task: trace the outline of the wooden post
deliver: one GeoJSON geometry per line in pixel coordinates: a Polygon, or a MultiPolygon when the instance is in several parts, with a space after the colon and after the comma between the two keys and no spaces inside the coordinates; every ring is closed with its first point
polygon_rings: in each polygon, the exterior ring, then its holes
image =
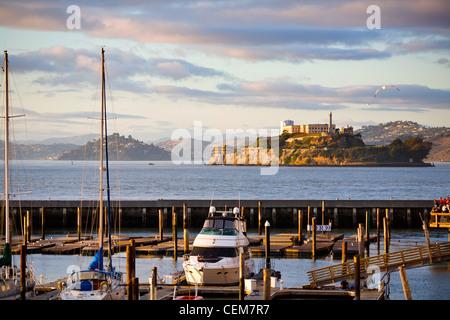
{"type": "Polygon", "coordinates": [[[269,269],[264,269],[263,274],[263,300],[270,300],[270,294],[271,296],[270,289],[270,282],[271,270],[269,269]]]}
{"type": "Polygon", "coordinates": [[[267,220],[265,223],[265,242],[266,246],[265,250],[266,264],[266,268],[270,270],[271,269],[270,254],[270,224],[267,220]]]}
{"type": "Polygon", "coordinates": [[[412,300],[411,292],[410,289],[406,274],[406,272],[404,266],[400,266],[399,269],[402,285],[406,300],[412,300]]]}
{"type": "Polygon", "coordinates": [[[360,223],[357,232],[358,248],[358,252],[360,256],[360,257],[364,258],[365,243],[364,230],[362,223],[361,225],[360,223]]]}
{"type": "Polygon", "coordinates": [[[368,211],[366,211],[366,215],[365,228],[365,234],[366,244],[368,247],[369,242],[370,232],[370,212],[368,211]]]}
{"type": "Polygon", "coordinates": [[[348,242],[344,241],[342,243],[342,263],[345,263],[347,259],[347,243],[348,242]]]}
{"type": "Polygon", "coordinates": [[[189,253],[189,233],[187,219],[187,208],[186,203],[183,203],[183,230],[184,248],[184,254],[189,253]]]}
{"type": "Polygon", "coordinates": [[[139,278],[135,277],[134,277],[131,282],[132,286],[132,300],[139,300],[139,278]]]}
{"type": "Polygon", "coordinates": [[[386,208],[385,212],[386,218],[386,226],[387,230],[386,232],[388,244],[389,244],[390,240],[390,222],[389,213],[389,209],[386,208]]]}
{"type": "Polygon", "coordinates": [[[177,260],[177,221],[175,208],[173,205],[172,210],[172,238],[174,245],[174,260],[177,260]]]}
{"type": "Polygon", "coordinates": [[[22,225],[23,231],[23,245],[26,245],[27,243],[28,236],[27,235],[27,226],[26,228],[27,222],[27,218],[25,217],[23,217],[23,227],[22,225]]]}
{"type": "Polygon", "coordinates": [[[239,300],[244,300],[245,296],[244,278],[245,276],[245,256],[243,252],[239,252],[239,300]]]}
{"type": "Polygon", "coordinates": [[[383,219],[383,227],[384,235],[383,233],[384,241],[384,248],[385,254],[388,253],[389,249],[388,230],[387,232],[388,227],[387,224],[387,219],[385,216],[383,219]]]}
{"type": "Polygon", "coordinates": [[[27,211],[26,223],[27,233],[26,232],[27,236],[27,243],[31,242],[31,222],[30,211],[27,211]]]}
{"type": "Polygon", "coordinates": [[[27,249],[27,245],[25,244],[26,245],[21,245],[20,250],[20,299],[25,301],[26,297],[26,261],[27,249]]]}
{"type": "Polygon", "coordinates": [[[258,201],[258,235],[261,235],[262,232],[261,227],[262,216],[261,207],[261,201],[258,201]]]}
{"type": "Polygon", "coordinates": [[[163,241],[163,217],[162,210],[160,209],[158,210],[159,214],[159,237],[160,241],[163,241]]]}
{"type": "MultiPolygon", "coordinates": [[[[307,218],[307,226],[310,225],[310,211],[311,207],[309,206],[308,205],[307,218]]],[[[307,230],[307,237],[309,240],[311,233],[310,235],[310,231],[308,227],[307,230]]]]}
{"type": "Polygon", "coordinates": [[[298,210],[298,245],[302,245],[303,243],[303,236],[302,232],[303,218],[302,210],[298,210]]]}
{"type": "MultiPolygon", "coordinates": [[[[322,225],[326,224],[324,222],[325,204],[325,201],[322,201],[322,225]]],[[[322,231],[322,234],[324,234],[324,231],[322,231]]]]}
{"type": "Polygon", "coordinates": [[[377,233],[377,253],[379,256],[380,246],[380,212],[379,208],[377,208],[376,215],[377,233]]]}
{"type": "Polygon", "coordinates": [[[45,222],[44,211],[44,207],[42,207],[41,210],[41,236],[42,240],[45,240],[45,222]]]}
{"type": "Polygon", "coordinates": [[[135,276],[135,241],[136,240],[132,239],[130,241],[130,245],[128,245],[126,250],[127,256],[127,300],[132,300],[133,298],[133,293],[132,282],[135,276]]]}
{"type": "Polygon", "coordinates": [[[316,255],[316,219],[314,216],[312,219],[311,232],[312,230],[312,258],[314,259],[316,255]]]}
{"type": "Polygon", "coordinates": [[[360,300],[360,257],[359,255],[355,255],[354,258],[354,264],[355,282],[355,296],[354,300],[360,300]]]}
{"type": "Polygon", "coordinates": [[[150,300],[157,300],[157,267],[153,267],[152,270],[152,272],[150,284],[150,300]]]}
{"type": "Polygon", "coordinates": [[[427,224],[422,218],[421,214],[419,212],[419,215],[422,221],[422,225],[425,235],[426,240],[429,253],[430,263],[431,265],[432,261],[432,257],[431,244],[427,224]]]}
{"type": "Polygon", "coordinates": [[[78,241],[81,241],[81,226],[82,224],[81,211],[79,206],[77,209],[77,229],[78,241]]]}

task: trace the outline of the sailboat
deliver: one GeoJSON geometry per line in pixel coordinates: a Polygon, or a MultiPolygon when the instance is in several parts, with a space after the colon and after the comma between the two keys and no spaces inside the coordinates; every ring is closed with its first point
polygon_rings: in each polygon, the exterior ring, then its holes
{"type": "MultiPolygon", "coordinates": [[[[7,51],[4,51],[5,93],[5,140],[4,163],[4,189],[5,235],[5,239],[3,249],[3,255],[0,259],[0,299],[18,299],[21,293],[20,274],[17,269],[17,267],[12,265],[11,246],[10,219],[10,189],[9,184],[10,180],[9,169],[9,149],[10,145],[9,140],[9,119],[14,116],[9,115],[9,68],[8,55],[7,51]]],[[[25,268],[25,291],[31,291],[34,287],[35,282],[34,275],[32,268],[25,268]]]]}
{"type": "Polygon", "coordinates": [[[99,212],[99,249],[96,254],[88,269],[84,270],[75,270],[69,276],[60,292],[60,298],[63,300],[123,300],[126,291],[124,286],[122,286],[123,278],[123,274],[115,270],[112,264],[111,239],[110,196],[107,131],[106,110],[105,83],[105,73],[104,50],[102,47],[101,56],[102,76],[101,121],[100,148],[100,179],[99,212]],[[103,183],[104,171],[106,175],[107,184],[106,188],[107,192],[107,203],[108,251],[109,261],[106,270],[103,265],[104,225],[103,183]],[[105,148],[105,162],[103,152],[104,146],[105,148]],[[104,161],[106,165],[104,168],[104,161]]]}

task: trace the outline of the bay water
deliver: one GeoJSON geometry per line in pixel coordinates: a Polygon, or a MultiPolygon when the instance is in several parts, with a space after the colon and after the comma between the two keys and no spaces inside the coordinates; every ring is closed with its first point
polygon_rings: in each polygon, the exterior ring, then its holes
{"type": "MultiPolygon", "coordinates": [[[[130,161],[110,164],[110,188],[113,199],[130,200],[174,199],[316,199],[324,200],[333,199],[383,200],[390,199],[422,199],[429,200],[450,195],[450,163],[437,163],[432,167],[280,167],[275,175],[261,175],[261,167],[232,166],[176,165],[171,162],[130,161]]],[[[71,161],[22,161],[11,174],[14,199],[25,199],[38,200],[47,199],[60,200],[97,199],[98,193],[99,165],[95,162],[71,161]]],[[[413,299],[422,300],[450,300],[450,266],[448,262],[442,262],[435,265],[406,270],[413,299]]],[[[87,267],[93,257],[78,256],[29,254],[28,258],[33,265],[37,278],[42,275],[45,283],[65,278],[71,265],[87,267]]],[[[341,262],[329,256],[321,259],[272,259],[272,266],[281,272],[285,287],[309,284],[306,271],[341,262]]],[[[157,267],[159,276],[181,270],[182,258],[168,257],[138,258],[136,262],[136,275],[142,283],[148,281],[153,267],[157,267]]],[[[422,230],[394,230],[391,252],[422,244],[426,241],[422,230]]],[[[390,278],[390,299],[404,300],[400,278],[398,272],[392,272],[390,278]]],[[[447,230],[431,230],[432,241],[447,241],[447,230]]],[[[120,270],[126,271],[125,253],[114,254],[113,260],[120,270]]],[[[139,235],[154,234],[158,231],[138,229],[121,231],[139,235]]],[[[62,236],[76,230],[55,230],[48,237],[62,236]]],[[[263,268],[264,258],[255,258],[257,268],[263,268]]],[[[356,230],[333,230],[348,235],[356,234],[356,230]]],[[[295,232],[295,230],[272,230],[272,234],[279,232],[295,232]]],[[[371,255],[376,255],[376,249],[371,249],[371,255]]],[[[191,230],[194,237],[199,230],[191,230]]],[[[20,260],[15,255],[16,263],[20,260]]]]}

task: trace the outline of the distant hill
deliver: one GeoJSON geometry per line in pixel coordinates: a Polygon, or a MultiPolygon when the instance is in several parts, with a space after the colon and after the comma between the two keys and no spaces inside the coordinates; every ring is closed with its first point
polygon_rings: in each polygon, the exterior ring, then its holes
{"type": "Polygon", "coordinates": [[[444,127],[426,127],[415,122],[409,121],[393,121],[391,122],[368,126],[364,126],[360,129],[355,131],[355,134],[360,134],[365,143],[385,144],[386,145],[390,143],[397,138],[404,140],[413,137],[420,137],[426,140],[439,137],[450,136],[450,128],[444,127]]]}
{"type": "MultiPolygon", "coordinates": [[[[109,160],[133,161],[152,160],[156,161],[171,160],[171,153],[152,144],[147,144],[141,141],[135,139],[130,136],[127,137],[119,135],[117,132],[108,137],[109,160]]],[[[88,142],[84,145],[69,151],[64,152],[56,158],[59,160],[93,160],[99,158],[99,151],[100,139],[96,139],[88,142]]]]}
{"type": "Polygon", "coordinates": [[[359,133],[364,141],[369,144],[385,145],[389,144],[394,140],[398,138],[402,140],[413,137],[419,137],[434,144],[428,156],[425,160],[429,162],[450,161],[450,128],[446,127],[426,127],[415,122],[409,121],[393,121],[384,124],[380,124],[372,126],[363,126],[362,129],[356,130],[355,133],[359,133]]]}

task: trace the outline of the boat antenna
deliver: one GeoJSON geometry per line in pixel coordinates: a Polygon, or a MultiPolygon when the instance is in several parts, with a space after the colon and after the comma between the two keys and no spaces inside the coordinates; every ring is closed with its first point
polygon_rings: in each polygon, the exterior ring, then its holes
{"type": "Polygon", "coordinates": [[[214,195],[214,191],[213,190],[210,204],[210,208],[212,205],[214,195]]]}

